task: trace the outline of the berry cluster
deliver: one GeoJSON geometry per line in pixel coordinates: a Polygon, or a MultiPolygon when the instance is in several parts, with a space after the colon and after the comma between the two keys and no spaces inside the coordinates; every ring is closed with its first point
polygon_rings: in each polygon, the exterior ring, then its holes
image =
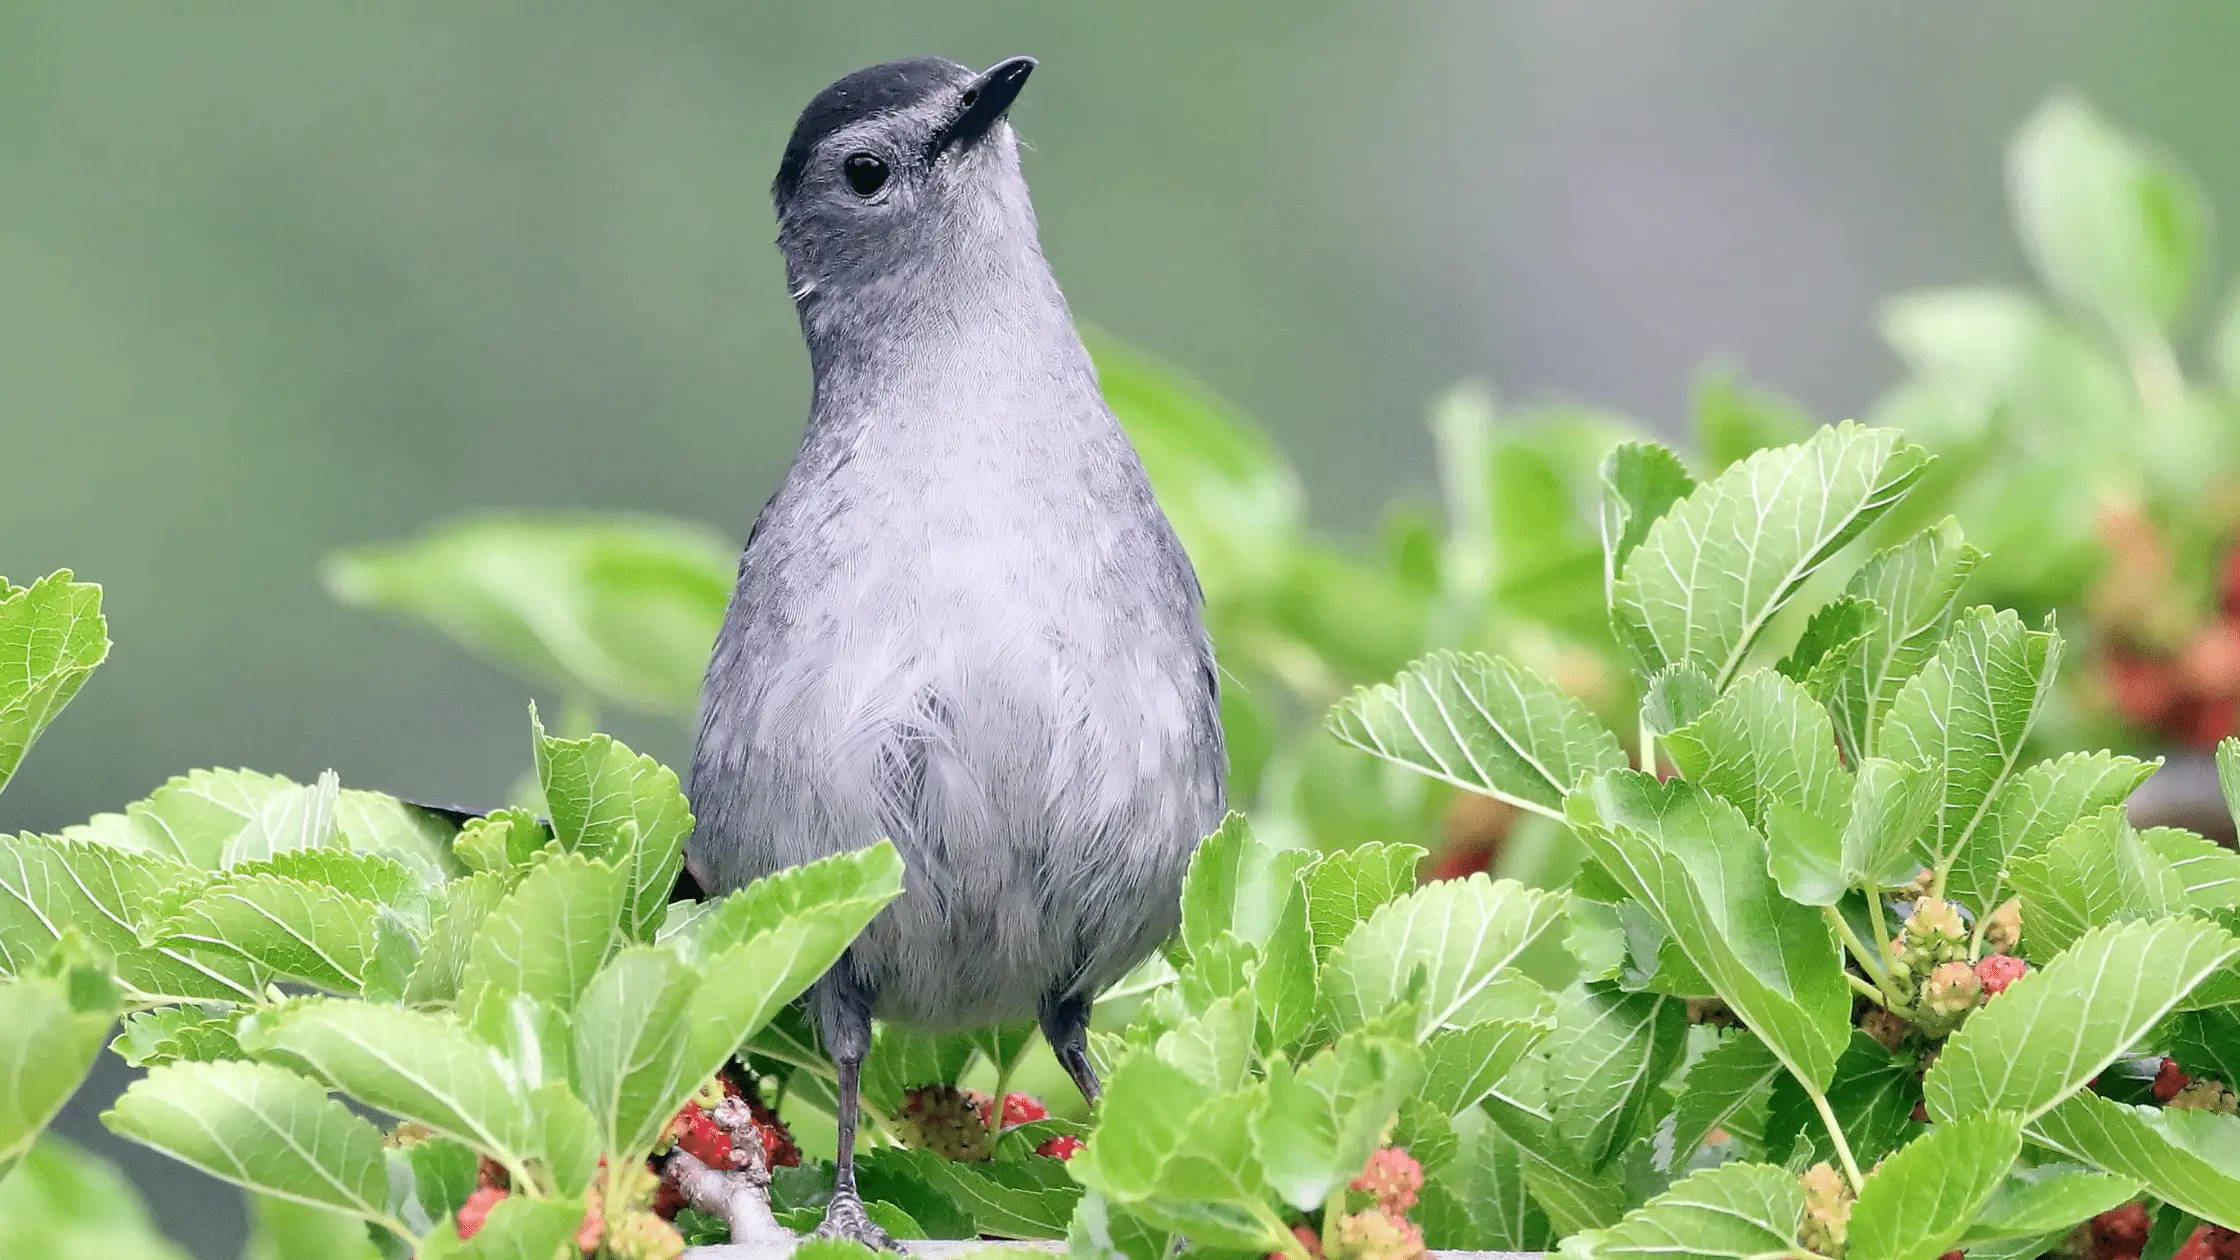
{"type": "Polygon", "coordinates": [[[2165,1057],[2160,1064],[2151,1089],[2155,1098],[2167,1108],[2204,1110],[2222,1114],[2240,1113],[2240,1098],[2231,1087],[2218,1080],[2191,1077],[2180,1068],[2175,1059],[2165,1057]]]}
{"type": "MultiPolygon", "coordinates": [[[[2050,1254],[2068,1260],[2137,1260],[2145,1249],[2152,1229],[2152,1220],[2143,1204],[2134,1202],[2101,1214],[2077,1230],[2060,1248],[2050,1254]]],[[[2172,1260],[2240,1260],[2240,1233],[2209,1224],[2200,1224],[2172,1254],[2172,1260]]]]}
{"type": "Polygon", "coordinates": [[[2099,525],[2113,560],[2091,597],[2091,614],[2103,640],[2099,656],[2099,685],[2108,704],[2130,722],[2205,749],[2240,729],[2240,548],[2227,553],[2218,577],[2218,607],[2204,620],[2193,615],[2192,602],[2177,586],[2168,542],[2145,513],[2125,506],[2104,514],[2099,525]]]}
{"type": "MultiPolygon", "coordinates": [[[[683,1239],[668,1222],[642,1206],[654,1194],[657,1178],[643,1171],[624,1188],[623,1200],[631,1205],[611,1228],[605,1218],[598,1186],[586,1191],[584,1214],[572,1239],[579,1254],[588,1257],[604,1248],[610,1260],[678,1260],[684,1249],[683,1239]]],[[[461,1241],[472,1240],[487,1222],[490,1213],[511,1193],[506,1173],[484,1157],[478,1176],[478,1187],[454,1215],[454,1228],[461,1241]]]]}
{"type": "MultiPolygon", "coordinates": [[[[1428,1255],[1420,1228],[1406,1217],[1416,1204],[1425,1180],[1421,1164],[1403,1149],[1386,1146],[1373,1153],[1362,1172],[1350,1182],[1347,1209],[1318,1233],[1310,1223],[1294,1224],[1293,1233],[1307,1254],[1317,1260],[1424,1260],[1428,1255]]],[[[1284,1260],[1284,1252],[1273,1252],[1267,1260],[1284,1260]]]]}
{"type": "MultiPolygon", "coordinates": [[[[895,1135],[907,1147],[930,1151],[957,1162],[988,1162],[993,1158],[995,1137],[1003,1131],[1050,1117],[1045,1105],[1034,1096],[1018,1092],[1005,1093],[998,1108],[996,1099],[982,1092],[939,1083],[916,1086],[905,1091],[903,1106],[895,1118],[895,1135]]],[[[1072,1134],[1058,1134],[1045,1139],[1034,1148],[1037,1154],[1066,1161],[1086,1145],[1072,1134]]]]}
{"type": "Polygon", "coordinates": [[[1956,905],[1922,892],[1896,939],[1888,943],[1887,974],[1900,1000],[1891,1010],[1871,1005],[1860,1014],[1858,1027],[1895,1052],[1915,1029],[1932,1041],[1951,1035],[1974,1009],[2002,993],[2029,970],[2027,963],[2010,952],[2020,944],[2021,928],[2020,900],[2011,900],[1998,908],[1982,925],[1981,939],[1987,953],[1970,963],[1969,928],[1956,905]]]}
{"type": "Polygon", "coordinates": [[[1848,1223],[1856,1198],[1851,1186],[1831,1165],[1824,1161],[1815,1164],[1800,1176],[1805,1193],[1805,1211],[1798,1228],[1798,1241],[1803,1248],[1818,1255],[1840,1260],[1847,1244],[1848,1223]]]}

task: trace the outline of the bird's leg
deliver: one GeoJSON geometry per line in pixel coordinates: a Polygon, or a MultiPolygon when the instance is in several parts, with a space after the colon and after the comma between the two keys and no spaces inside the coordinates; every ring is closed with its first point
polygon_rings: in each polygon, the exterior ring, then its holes
{"type": "Polygon", "coordinates": [[[848,1239],[881,1250],[900,1250],[893,1238],[869,1218],[856,1187],[854,1149],[859,1113],[860,1072],[870,1038],[870,998],[844,974],[848,964],[844,958],[819,984],[814,999],[820,1015],[824,1040],[837,1068],[837,1164],[834,1189],[816,1237],[848,1239]]]}
{"type": "Polygon", "coordinates": [[[1058,1061],[1066,1070],[1086,1101],[1094,1106],[1101,1092],[1101,1086],[1088,1054],[1087,1036],[1093,1000],[1083,995],[1059,999],[1045,1006],[1041,1016],[1042,1030],[1058,1061]]]}

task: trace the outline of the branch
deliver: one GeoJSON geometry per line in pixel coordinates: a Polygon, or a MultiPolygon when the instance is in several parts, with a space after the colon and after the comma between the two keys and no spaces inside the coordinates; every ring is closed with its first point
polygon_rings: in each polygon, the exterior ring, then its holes
{"type": "Polygon", "coordinates": [[[663,1164],[663,1177],[676,1187],[688,1206],[726,1221],[734,1244],[749,1250],[776,1255],[786,1255],[797,1245],[797,1237],[778,1224],[770,1208],[766,1171],[757,1179],[754,1170],[715,1170],[681,1148],[670,1152],[663,1164]]]}

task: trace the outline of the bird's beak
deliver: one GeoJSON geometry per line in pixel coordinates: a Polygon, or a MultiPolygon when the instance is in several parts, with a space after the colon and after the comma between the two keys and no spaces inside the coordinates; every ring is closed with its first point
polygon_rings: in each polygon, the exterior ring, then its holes
{"type": "Polygon", "coordinates": [[[960,112],[935,137],[930,156],[936,160],[944,151],[954,148],[961,151],[969,148],[983,138],[1005,114],[1022,89],[1037,63],[1032,57],[1020,56],[1000,62],[975,78],[960,94],[960,112]]]}

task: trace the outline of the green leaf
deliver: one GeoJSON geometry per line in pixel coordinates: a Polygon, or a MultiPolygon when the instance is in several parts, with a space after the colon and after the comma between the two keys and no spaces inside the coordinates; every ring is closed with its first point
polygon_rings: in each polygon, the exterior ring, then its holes
{"type": "Polygon", "coordinates": [[[953,1084],[962,1079],[972,1064],[975,1051],[970,1035],[923,1033],[890,1023],[876,1026],[861,1074],[861,1087],[865,1098],[886,1111],[900,1110],[906,1090],[924,1084],[953,1084]]]}
{"type": "Polygon", "coordinates": [[[578,853],[543,861],[483,919],[472,940],[458,983],[458,1008],[471,1025],[485,1031],[506,1018],[503,1012],[514,996],[525,996],[563,1011],[570,1010],[601,964],[620,943],[618,925],[626,901],[622,874],[617,869],[578,853]]]}
{"type": "Polygon", "coordinates": [[[1443,1114],[1453,1116],[1478,1105],[1502,1079],[1555,1026],[1551,1016],[1494,1020],[1436,1033],[1423,1043],[1424,1079],[1417,1096],[1443,1114]]]}
{"type": "Polygon", "coordinates": [[[1430,1174],[1413,1216],[1422,1228],[1427,1246],[1440,1249],[1538,1249],[1553,1246],[1552,1232],[1544,1215],[1531,1201],[1526,1188],[1523,1156],[1516,1143],[1489,1122],[1483,1113],[1475,1110],[1456,1115],[1454,1123],[1461,1146],[1455,1158],[1430,1174]]]}
{"type": "Polygon", "coordinates": [[[125,1015],[118,1036],[111,1042],[111,1049],[133,1067],[148,1067],[177,1061],[202,1062],[245,1057],[232,1033],[240,1016],[239,1008],[181,1005],[160,1007],[125,1015]]]}
{"type": "Polygon", "coordinates": [[[485,516],[442,525],[414,540],[330,553],[321,575],[330,594],[346,606],[377,609],[423,621],[470,651],[533,681],[654,713],[689,717],[736,577],[738,547],[696,524],[622,515],[516,516],[485,516]]]}
{"type": "Polygon", "coordinates": [[[1304,872],[1308,916],[1316,959],[1319,963],[1378,908],[1415,888],[1417,867],[1427,851],[1417,845],[1373,841],[1324,855],[1304,872]]]}
{"type": "Polygon", "coordinates": [[[1754,1097],[1769,1087],[1782,1070],[1779,1060],[1764,1042],[1746,1029],[1736,1029],[1690,1066],[1680,1085],[1670,1154],[1660,1162],[1667,1169],[1685,1168],[1705,1139],[1754,1097]]]}
{"type": "Polygon", "coordinates": [[[399,993],[417,954],[417,945],[396,922],[384,918],[377,904],[329,887],[275,875],[232,873],[205,886],[159,930],[159,940],[166,945],[215,953],[232,953],[271,972],[336,992],[359,993],[372,984],[399,993]]]}
{"type": "Polygon", "coordinates": [[[867,1161],[907,1170],[907,1174],[954,1200],[970,1215],[974,1228],[982,1235],[1020,1239],[1063,1239],[1083,1191],[1068,1177],[1064,1162],[1049,1160],[1014,1161],[988,1164],[968,1164],[949,1161],[927,1150],[887,1149],[866,1153],[867,1161]]]}
{"type": "MultiPolygon", "coordinates": [[[[1918,1057],[1908,1052],[1891,1052],[1862,1032],[1854,1032],[1826,1088],[1826,1100],[1852,1149],[1856,1161],[1867,1166],[1901,1146],[1917,1130],[1911,1119],[1921,1100],[1918,1057]]],[[[1793,1166],[1838,1158],[1818,1110],[1793,1077],[1779,1077],[1768,1097],[1761,1145],[1770,1157],[1778,1157],[1793,1166]]]]}
{"type": "Polygon", "coordinates": [[[1919,852],[1925,865],[1941,869],[1958,861],[2012,770],[2051,686],[2060,661],[2060,640],[2052,631],[2026,631],[2014,613],[1975,607],[1960,615],[1944,643],[1921,671],[1898,691],[1876,746],[1882,756],[1929,766],[1943,778],[1942,802],[1934,823],[1923,835],[1919,852]]]}
{"type": "Polygon", "coordinates": [[[1159,1036],[1154,1050],[1161,1059],[1188,1073],[1199,1084],[1219,1094],[1242,1089],[1248,1082],[1248,1070],[1254,1059],[1255,1011],[1249,995],[1238,993],[1216,1000],[1201,1013],[1190,1016],[1159,1036]]]}
{"type": "Polygon", "coordinates": [[[2204,261],[2207,216],[2193,182],[2169,160],[2118,131],[2080,98],[2064,94],[2048,100],[2017,133],[2008,153],[2009,180],[2018,234],[2045,284],[2066,304],[2099,320],[2127,349],[2145,338],[2161,339],[2180,315],[2204,261]]]}
{"type": "Polygon", "coordinates": [[[484,872],[449,882],[442,890],[442,911],[437,915],[406,986],[404,1001],[412,1006],[451,1002],[458,994],[461,981],[485,921],[507,897],[510,889],[504,875],[484,872]]]}
{"type": "Polygon", "coordinates": [[[407,1158],[413,1172],[413,1189],[418,1206],[431,1221],[440,1221],[455,1213],[478,1187],[479,1157],[471,1147],[447,1138],[427,1138],[406,1147],[407,1158]]]}
{"type": "Polygon", "coordinates": [[[0,965],[12,973],[26,968],[66,930],[74,928],[91,944],[114,957],[118,979],[146,1001],[259,1000],[269,976],[242,959],[159,945],[144,947],[140,940],[177,902],[200,886],[202,877],[177,862],[99,844],[27,835],[0,838],[0,965]]]}
{"type": "Polygon", "coordinates": [[[1904,684],[1917,674],[1947,636],[1961,589],[1983,556],[1964,541],[1958,524],[1949,519],[1871,557],[1847,584],[1845,599],[1857,628],[1841,638],[1835,625],[1820,628],[1825,641],[1805,678],[1807,689],[1829,708],[1850,760],[1854,763],[1879,751],[1878,735],[1883,720],[1904,684]]]}
{"type": "Polygon", "coordinates": [[[1548,815],[1559,809],[1564,795],[1585,775],[1627,764],[1618,742],[1585,704],[1540,676],[1498,657],[1441,651],[1414,662],[1391,682],[1358,689],[1331,711],[1326,724],[1341,741],[1457,786],[1548,815]]]}
{"type": "MultiPolygon", "coordinates": [[[[2216,747],[2215,759],[2221,795],[2226,805],[2229,816],[2233,818],[2236,828],[2240,828],[2240,737],[2226,735],[2216,747]]],[[[2236,304],[2235,310],[2240,310],[2240,304],[2236,304]]]]}
{"type": "Polygon", "coordinates": [[[1711,369],[1698,374],[1691,394],[1698,448],[1706,463],[1714,474],[1761,450],[1792,445],[1808,440],[1817,424],[1799,403],[1777,392],[1749,385],[1732,369],[1711,369]]]}
{"type": "Polygon", "coordinates": [[[1654,734],[1665,735],[1700,721],[1716,704],[1719,698],[1718,688],[1700,667],[1687,662],[1678,662],[1659,670],[1648,679],[1641,702],[1640,719],[1654,734]]]}
{"type": "Polygon", "coordinates": [[[648,946],[627,948],[606,964],[588,986],[575,1015],[572,1082],[600,1125],[604,1153],[617,1161],[650,1150],[680,1104],[705,1078],[688,1079],[686,1051],[690,1022],[689,1007],[699,980],[672,952],[648,946]]]}
{"type": "Polygon", "coordinates": [[[2056,1165],[2018,1170],[1987,1201],[1959,1241],[1965,1244],[2063,1234],[2100,1213],[2117,1208],[2137,1197],[2142,1187],[2138,1179],[2056,1165]]]}
{"type": "Polygon", "coordinates": [[[1566,804],[1574,831],[1605,870],[1662,923],[1686,958],[1798,1077],[1820,1087],[1826,1083],[1849,1036],[1851,1001],[1834,938],[1819,913],[1781,897],[1768,872],[1767,846],[1734,806],[1685,779],[1664,784],[1634,771],[1617,771],[1587,780],[1566,804]]]}
{"type": "Polygon", "coordinates": [[[1843,767],[1827,712],[1795,683],[1773,671],[1760,671],[1743,677],[1701,718],[1664,736],[1664,747],[1681,773],[1737,806],[1752,826],[1764,829],[1774,802],[1784,802],[1832,824],[1844,819],[1853,783],[1843,767]]]}
{"type": "Polygon", "coordinates": [[[198,770],[172,778],[147,799],[128,806],[121,822],[104,822],[114,815],[97,816],[86,828],[72,828],[64,834],[121,845],[179,861],[204,870],[218,870],[292,850],[339,846],[345,841],[338,822],[340,788],[331,770],[311,785],[299,785],[283,777],[238,770],[198,770]]]}
{"type": "Polygon", "coordinates": [[[1480,873],[1463,880],[1434,883],[1381,907],[1334,951],[1321,974],[1322,998],[1340,1028],[1355,1028],[1370,1023],[1408,993],[1411,974],[1421,967],[1426,977],[1414,1032],[1419,1041],[1439,1030],[1479,1022],[1469,1016],[1476,1003],[1526,949],[1562,920],[1564,896],[1527,889],[1513,881],[1491,881],[1480,873]]]}
{"type": "Polygon", "coordinates": [[[1648,443],[1623,443],[1611,450],[1600,467],[1603,490],[1600,518],[1604,557],[1605,600],[1614,616],[1618,607],[1617,583],[1632,552],[1647,538],[1651,528],[1678,503],[1693,494],[1698,487],[1677,455],[1664,447],[1648,443]]]}
{"type": "Polygon", "coordinates": [[[519,1080],[498,1055],[451,1019],[362,1002],[332,1000],[303,1003],[243,1020],[237,1035],[243,1047],[258,1059],[292,1068],[326,1081],[364,1103],[474,1145],[515,1166],[535,1145],[537,1136],[519,1080]]]}
{"type": "Polygon", "coordinates": [[[2124,1105],[2084,1092],[2073,1095],[2047,1111],[2028,1127],[2033,1140],[2122,1176],[2143,1181],[2153,1196],[2226,1228],[2240,1230],[2240,1117],[2201,1111],[2124,1105]]]}
{"type": "Polygon", "coordinates": [[[1627,556],[1613,593],[1613,617],[1640,652],[1648,673],[1680,661],[1696,664],[1723,689],[1738,673],[1748,651],[1771,619],[1811,574],[1904,496],[1926,468],[1929,456],[1888,430],[1865,429],[1847,422],[1818,431],[1806,444],[1759,452],[1697,489],[1651,526],[1639,547],[1627,556]]]}
{"type": "MultiPolygon", "coordinates": [[[[1865,635],[1884,615],[1873,601],[1846,594],[1814,611],[1790,653],[1775,664],[1775,672],[1800,684],[1807,683],[1822,664],[1827,663],[1832,677],[1844,668],[1854,654],[1863,653],[1865,635]]],[[[1814,695],[1828,705],[1839,721],[1839,738],[1846,733],[1840,728],[1846,715],[1822,687],[1814,695]]],[[[1855,745],[1846,743],[1847,752],[1856,757],[1855,745]]]]}
{"type": "Polygon", "coordinates": [[[2011,777],[1993,798],[1969,844],[1959,851],[1947,881],[1947,898],[1967,905],[1976,916],[1991,914],[2010,891],[2007,876],[2012,864],[2042,852],[2077,820],[2124,802],[2161,764],[2103,752],[2073,753],[2038,763],[2011,777]]]}
{"type": "Polygon", "coordinates": [[[1381,1142],[1383,1132],[1421,1077],[1421,1057],[1412,1045],[1394,1039],[1357,1034],[1342,1039],[1295,1070],[1281,1056],[1267,1061],[1265,1098],[1251,1123],[1253,1146],[1270,1189],[1302,1212],[1320,1206],[1333,1190],[1357,1176],[1381,1142]]]}
{"type": "Polygon", "coordinates": [[[349,848],[361,854],[380,854],[416,866],[456,874],[457,864],[450,849],[458,829],[441,815],[381,793],[346,788],[338,792],[335,809],[336,824],[349,848]]]}
{"type": "Polygon", "coordinates": [[[1271,1049],[1293,1045],[1310,1029],[1319,1008],[1319,983],[1308,909],[1308,889],[1295,882],[1274,929],[1262,945],[1251,983],[1253,999],[1259,1013],[1264,1048],[1271,1049]]]}
{"type": "Polygon", "coordinates": [[[1187,1228],[1198,1245],[1268,1250],[1282,1245],[1269,1221],[1248,1123],[1261,1106],[1258,1090],[1217,1096],[1153,1054],[1137,1051],[1115,1066],[1100,1104],[1102,1120],[1092,1142],[1068,1162],[1068,1172],[1086,1188],[1156,1224],[1178,1231],[1187,1228]]]}
{"type": "Polygon", "coordinates": [[[2168,1051],[2190,1075],[2208,1077],[2229,1083],[2240,1084],[2240,1006],[2225,1005],[2180,1013],[2167,1025],[2168,1051]]]}
{"type": "Polygon", "coordinates": [[[2205,977],[2240,954],[2240,938],[2212,924],[2186,917],[2097,927],[2044,967],[2015,980],[2005,993],[1975,1013],[1947,1042],[1923,1084],[1930,1114],[1942,1122],[1990,1110],[2016,1110],[2029,1124],[2113,1063],[2205,977]]]}
{"type": "Polygon", "coordinates": [[[117,988],[105,964],[95,961],[91,950],[75,935],[65,938],[52,953],[26,974],[0,984],[0,1180],[4,1180],[87,1076],[119,1007],[117,988]]]}
{"type": "Polygon", "coordinates": [[[2240,905],[2240,855],[2196,833],[2181,828],[2157,826],[2138,833],[2148,851],[2162,858],[2177,875],[2186,904],[2197,910],[2211,911],[2240,905]]]}
{"type": "Polygon", "coordinates": [[[214,1176],[252,1190],[377,1221],[387,1220],[388,1179],[380,1132],[308,1080],[275,1066],[238,1062],[162,1065],[128,1088],[101,1119],[110,1130],[214,1176]]]}
{"type": "Polygon", "coordinates": [[[1627,993],[1608,983],[1570,988],[1559,996],[1556,1025],[1544,1044],[1548,1062],[1546,1081],[1555,1134],[1579,1153],[1588,1168],[1601,1171],[1641,1134],[1661,1085],[1679,1062],[1686,1045],[1687,1015],[1682,1000],[1648,993],[1627,993]]]}
{"type": "Polygon", "coordinates": [[[682,862],[682,846],[694,823],[675,773],[602,734],[575,741],[548,737],[532,711],[538,777],[551,816],[553,834],[565,850],[593,857],[622,871],[625,883],[624,932],[633,939],[650,942],[662,920],[682,862]]]}
{"type": "Polygon", "coordinates": [[[1615,1225],[1566,1240],[1565,1254],[1596,1258],[1682,1255],[1737,1258],[1790,1254],[1804,1206],[1804,1192],[1798,1177],[1784,1168],[1760,1164],[1731,1163],[1692,1174],[1628,1214],[1615,1225]]]}
{"type": "Polygon", "coordinates": [[[1243,814],[1231,812],[1216,831],[1203,839],[1194,853],[1182,889],[1180,942],[1185,959],[1209,948],[1223,932],[1232,932],[1241,940],[1256,945],[1270,938],[1296,890],[1298,873],[1313,860],[1314,854],[1303,850],[1275,848],[1255,838],[1243,814]]]}
{"type": "Polygon", "coordinates": [[[1956,1243],[2006,1178],[2021,1150],[2020,1121],[2012,1112],[1991,1111],[1942,1124],[1889,1157],[1866,1179],[1850,1217],[1846,1257],[1861,1260],[1935,1260],[1956,1243]]]}
{"type": "Polygon", "coordinates": [[[709,905],[682,928],[670,934],[665,925],[661,941],[694,964],[763,933],[806,918],[828,917],[842,924],[857,917],[868,899],[882,904],[899,889],[904,865],[892,844],[884,841],[864,848],[835,854],[767,875],[709,905]]]}
{"type": "Polygon", "coordinates": [[[2013,862],[2009,879],[2023,900],[2024,946],[2032,961],[2044,964],[2093,927],[2112,922],[2157,919],[2188,908],[2184,884],[2169,862],[2148,848],[2130,826],[2123,806],[2110,806],[2068,828],[2045,851],[2013,862]]]}
{"type": "Polygon", "coordinates": [[[186,1253],[157,1231],[138,1192],[117,1166],[50,1135],[33,1148],[13,1174],[0,1179],[0,1255],[48,1260],[190,1260],[186,1253]]]}
{"type": "Polygon", "coordinates": [[[70,570],[60,570],[25,587],[14,587],[0,579],[0,789],[4,789],[33,743],[106,657],[109,647],[99,585],[75,582],[70,570]]]}

